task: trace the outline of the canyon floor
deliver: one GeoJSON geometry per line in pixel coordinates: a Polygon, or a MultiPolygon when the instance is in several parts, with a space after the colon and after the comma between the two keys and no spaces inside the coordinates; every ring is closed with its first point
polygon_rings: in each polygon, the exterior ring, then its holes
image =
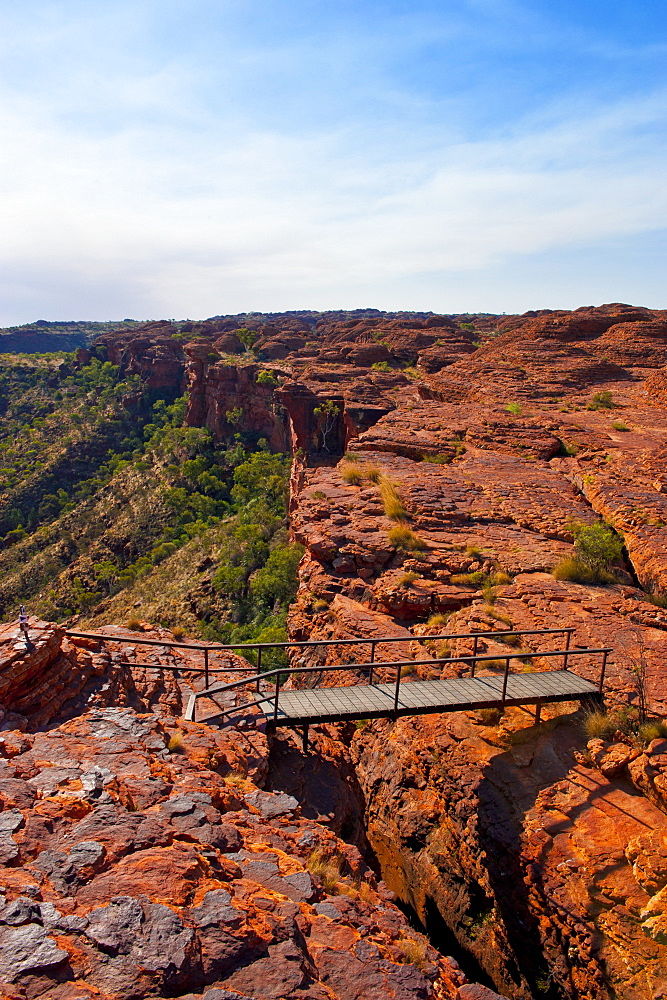
{"type": "MultiPolygon", "coordinates": [[[[404,670],[404,680],[461,676],[471,630],[491,633],[479,650],[521,670],[548,668],[546,638],[521,631],[572,627],[572,649],[611,646],[605,685],[606,714],[594,729],[577,703],[544,706],[538,723],[532,709],[454,713],[313,728],[308,752],[288,730],[271,734],[258,711],[226,725],[183,722],[184,699],[201,683],[196,655],[172,645],[226,615],[219,567],[243,565],[212,520],[105,594],[95,592],[101,565],[137,565],[137,510],[148,534],[168,517],[151,484],[173,467],[172,456],[120,463],[94,493],[6,543],[0,596],[9,619],[26,593],[31,649],[13,620],[0,629],[0,887],[0,985],[11,1000],[158,997],[449,1000],[656,1000],[667,995],[667,687],[667,313],[618,304],[513,317],[451,317],[426,314],[289,314],[156,324],[105,334],[78,355],[78,366],[104,356],[128,382],[120,403],[132,414],[138,386],[171,399],[185,395],[184,428],[205,429],[219,450],[245,435],[270,452],[292,456],[288,532],[303,554],[286,624],[290,640],[396,637],[377,649],[378,661],[430,661],[404,670]],[[598,576],[577,572],[577,537],[595,523],[619,544],[598,576]],[[80,598],[79,613],[56,625],[41,613],[58,604],[47,588],[80,598]],[[115,639],[79,639],[66,629],[111,634],[115,639]],[[83,522],[95,525],[78,551],[73,547],[83,522]],[[142,650],[140,637],[164,642],[142,650]]],[[[292,651],[292,667],[357,662],[366,650],[292,651]]],[[[31,481],[13,486],[11,505],[37,496],[47,478],[49,456],[31,481]]],[[[575,655],[569,669],[595,680],[600,660],[575,655]]],[[[231,668],[250,664],[226,652],[221,677],[236,677],[231,668]]],[[[275,528],[266,553],[283,545],[275,528]]],[[[247,590],[260,573],[247,563],[247,590]]],[[[362,679],[350,668],[345,683],[362,679]]]]}

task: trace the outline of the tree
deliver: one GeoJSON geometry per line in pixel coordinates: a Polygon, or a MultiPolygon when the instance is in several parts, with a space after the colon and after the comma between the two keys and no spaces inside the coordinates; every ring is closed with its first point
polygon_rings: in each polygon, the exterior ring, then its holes
{"type": "Polygon", "coordinates": [[[328,452],[330,451],[328,444],[328,437],[335,427],[337,423],[337,419],[340,413],[340,408],[334,401],[329,399],[319,406],[314,409],[314,415],[319,419],[322,439],[322,450],[328,452]]]}

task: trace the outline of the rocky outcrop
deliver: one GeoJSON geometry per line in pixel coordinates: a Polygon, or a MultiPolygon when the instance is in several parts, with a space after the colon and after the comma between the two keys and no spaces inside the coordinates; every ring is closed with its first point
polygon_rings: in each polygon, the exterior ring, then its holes
{"type": "MultiPolygon", "coordinates": [[[[344,752],[327,772],[328,794],[312,773],[308,762],[287,739],[270,764],[269,743],[260,728],[228,729],[178,722],[168,700],[154,698],[152,714],[117,706],[94,708],[94,698],[71,720],[31,734],[7,728],[0,743],[0,992],[13,999],[101,996],[126,1000],[141,996],[235,997],[406,1000],[455,1000],[466,979],[454,962],[443,958],[408,923],[387,889],[351,843],[342,841],[335,831],[339,817],[360,812],[346,785],[344,752]],[[294,783],[298,759],[307,777],[295,786],[304,803],[276,784],[294,783]]],[[[31,651],[15,650],[14,674],[58,677],[61,633],[41,627],[43,636],[31,651]]],[[[78,639],[77,653],[114,661],[114,642],[78,639]]],[[[153,646],[157,667],[179,651],[153,646]]],[[[195,662],[182,662],[184,678],[195,669],[195,662]]],[[[336,758],[336,751],[322,745],[322,757],[336,758]]]]}

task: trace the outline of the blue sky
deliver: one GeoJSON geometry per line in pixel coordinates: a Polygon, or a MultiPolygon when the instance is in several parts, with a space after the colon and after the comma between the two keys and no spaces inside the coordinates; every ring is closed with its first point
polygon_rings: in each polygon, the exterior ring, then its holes
{"type": "Polygon", "coordinates": [[[375,308],[508,312],[624,301],[665,308],[664,281],[667,228],[666,139],[667,99],[667,18],[657,2],[480,0],[389,2],[330,0],[27,0],[0,5],[0,325],[40,319],[199,317],[246,310],[375,308]]]}

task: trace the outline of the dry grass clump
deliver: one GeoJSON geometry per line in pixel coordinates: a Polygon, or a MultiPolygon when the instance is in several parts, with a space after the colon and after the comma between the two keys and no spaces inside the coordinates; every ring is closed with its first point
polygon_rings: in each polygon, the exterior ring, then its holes
{"type": "Polygon", "coordinates": [[[408,551],[420,551],[428,548],[427,543],[407,527],[397,525],[389,530],[388,535],[389,542],[396,547],[408,551]]]}
{"type": "Polygon", "coordinates": [[[389,480],[385,478],[381,478],[379,485],[380,494],[384,508],[385,514],[388,518],[398,521],[403,521],[407,520],[407,515],[401,499],[393,483],[389,480]]]}
{"type": "Polygon", "coordinates": [[[360,486],[362,482],[362,476],[361,471],[355,464],[342,464],[340,470],[341,476],[344,481],[350,485],[360,486]]]}
{"type": "Polygon", "coordinates": [[[330,894],[337,894],[340,890],[341,869],[343,861],[338,855],[326,855],[319,849],[315,849],[308,858],[306,866],[308,871],[320,880],[325,891],[330,894]]]}
{"type": "Polygon", "coordinates": [[[141,621],[138,617],[130,617],[126,622],[126,628],[132,631],[143,631],[141,621]]]}
{"type": "Polygon", "coordinates": [[[175,626],[171,631],[174,639],[179,640],[183,639],[186,635],[186,631],[183,627],[179,626],[175,626]]]}
{"type": "Polygon", "coordinates": [[[405,588],[409,587],[412,583],[421,578],[420,574],[412,571],[406,571],[397,579],[397,586],[405,588]]]}
{"type": "Polygon", "coordinates": [[[478,558],[482,556],[482,550],[477,546],[471,544],[466,547],[465,551],[468,556],[474,558],[478,558]]]}
{"type": "Polygon", "coordinates": [[[436,613],[429,618],[427,622],[427,626],[438,626],[445,625],[450,617],[451,617],[451,613],[443,614],[445,613],[436,613]]]}
{"type": "Polygon", "coordinates": [[[491,618],[504,624],[510,627],[513,627],[513,622],[510,616],[498,611],[496,608],[488,604],[486,604],[484,608],[485,613],[491,618]]]}
{"type": "Polygon", "coordinates": [[[477,719],[483,724],[487,726],[495,726],[499,724],[503,714],[502,710],[498,708],[489,708],[487,709],[481,709],[477,711],[477,719]]]}
{"type": "Polygon", "coordinates": [[[395,943],[400,952],[399,961],[402,964],[412,964],[422,970],[431,964],[428,957],[428,945],[425,939],[421,938],[407,937],[401,937],[395,943]]]}
{"type": "Polygon", "coordinates": [[[613,716],[605,712],[597,710],[588,714],[584,721],[584,730],[588,739],[601,739],[605,740],[611,738],[618,729],[618,720],[613,716]]]}
{"type": "Polygon", "coordinates": [[[185,743],[184,734],[178,729],[171,737],[168,742],[167,747],[168,751],[173,754],[181,754],[185,753],[185,743]]]}
{"type": "Polygon", "coordinates": [[[400,674],[401,678],[411,676],[417,673],[417,668],[412,664],[406,664],[400,668],[400,674]]]}
{"type": "Polygon", "coordinates": [[[371,482],[375,484],[379,483],[382,477],[380,470],[376,466],[368,465],[363,468],[363,476],[371,482]]]}
{"type": "Polygon", "coordinates": [[[566,558],[556,565],[552,571],[552,575],[556,580],[592,585],[603,585],[616,582],[615,576],[603,569],[594,568],[580,560],[573,558],[566,558]]]}
{"type": "Polygon", "coordinates": [[[479,669],[487,669],[496,670],[500,669],[504,671],[506,664],[505,659],[499,659],[482,660],[479,664],[479,669]]]}
{"type": "Polygon", "coordinates": [[[614,430],[622,432],[626,432],[630,430],[629,426],[622,420],[618,419],[612,421],[611,425],[614,430]]]}

